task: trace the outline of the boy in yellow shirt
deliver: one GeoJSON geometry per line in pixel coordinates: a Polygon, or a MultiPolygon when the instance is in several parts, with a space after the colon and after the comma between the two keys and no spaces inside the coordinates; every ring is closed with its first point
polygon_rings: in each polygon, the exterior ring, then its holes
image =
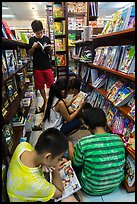
{"type": "MultiPolygon", "coordinates": [[[[62,157],[63,153],[67,150],[68,146],[68,142],[65,135],[58,130],[54,128],[49,128],[41,134],[34,148],[30,144],[26,142],[21,142],[17,147],[12,157],[9,167],[7,175],[7,190],[10,202],[38,202],[36,201],[46,202],[57,197],[61,196],[63,191],[63,187],[60,176],[59,171],[61,167],[59,163],[62,157]],[[52,172],[52,183],[48,182],[45,178],[42,170],[42,166],[47,167],[45,168],[52,172]]],[[[61,201],[63,202],[78,202],[73,195],[61,201]]]]}

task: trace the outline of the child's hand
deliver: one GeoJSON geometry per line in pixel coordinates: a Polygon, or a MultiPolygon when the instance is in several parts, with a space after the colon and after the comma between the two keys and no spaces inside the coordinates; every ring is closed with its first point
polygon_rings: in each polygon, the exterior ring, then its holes
{"type": "Polygon", "coordinates": [[[57,165],[58,170],[62,169],[64,165],[68,160],[65,158],[61,158],[63,159],[59,161],[57,165]]]}
{"type": "Polygon", "coordinates": [[[85,100],[83,99],[85,98],[82,98],[79,103],[79,107],[81,107],[81,109],[83,105],[85,100]]]}
{"type": "Polygon", "coordinates": [[[41,46],[36,42],[34,42],[33,45],[33,47],[37,48],[37,47],[41,46]]]}
{"type": "Polygon", "coordinates": [[[52,172],[56,169],[53,167],[49,167],[43,164],[41,167],[43,172],[50,173],[48,172],[52,172]]]}

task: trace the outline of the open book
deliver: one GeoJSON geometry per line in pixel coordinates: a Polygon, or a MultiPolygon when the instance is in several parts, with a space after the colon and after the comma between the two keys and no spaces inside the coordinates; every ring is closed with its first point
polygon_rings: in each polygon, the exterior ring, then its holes
{"type": "Polygon", "coordinates": [[[38,40],[37,42],[41,47],[43,52],[45,52],[46,47],[47,48],[50,48],[51,46],[52,45],[45,43],[43,46],[38,40]]]}
{"type": "Polygon", "coordinates": [[[78,191],[81,187],[81,186],[75,173],[71,165],[71,161],[69,160],[70,161],[66,162],[62,169],[59,171],[62,181],[64,189],[63,194],[62,192],[62,196],[59,197],[54,199],[54,202],[57,202],[73,194],[78,191]]]}
{"type": "Polygon", "coordinates": [[[85,102],[86,100],[89,95],[89,94],[82,91],[80,91],[78,95],[77,96],[77,97],[73,102],[71,105],[72,108],[76,110],[79,106],[80,101],[81,101],[83,98],[85,102]]]}

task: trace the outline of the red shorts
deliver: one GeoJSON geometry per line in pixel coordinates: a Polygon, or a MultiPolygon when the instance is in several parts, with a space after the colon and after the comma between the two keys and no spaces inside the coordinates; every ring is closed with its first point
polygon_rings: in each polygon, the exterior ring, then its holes
{"type": "Polygon", "coordinates": [[[48,85],[47,86],[47,88],[51,88],[49,87],[54,83],[54,79],[53,75],[52,70],[50,67],[49,69],[43,70],[34,70],[33,72],[34,74],[35,88],[39,90],[43,90],[44,88],[44,84],[48,85]]]}

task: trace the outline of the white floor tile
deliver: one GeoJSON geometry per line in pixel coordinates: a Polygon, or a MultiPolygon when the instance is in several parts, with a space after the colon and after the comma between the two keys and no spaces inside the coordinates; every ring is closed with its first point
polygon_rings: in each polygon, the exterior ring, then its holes
{"type": "Polygon", "coordinates": [[[84,192],[82,190],[82,202],[103,202],[101,196],[92,196],[88,195],[84,192]]]}

